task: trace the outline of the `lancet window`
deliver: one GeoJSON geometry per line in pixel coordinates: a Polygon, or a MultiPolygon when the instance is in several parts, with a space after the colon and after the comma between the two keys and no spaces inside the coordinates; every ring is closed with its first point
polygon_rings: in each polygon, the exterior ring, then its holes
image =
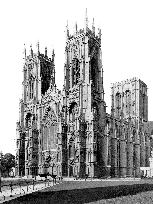
{"type": "Polygon", "coordinates": [[[96,90],[98,91],[98,73],[99,75],[98,70],[98,65],[97,61],[94,57],[91,59],[90,66],[90,78],[92,81],[92,87],[96,90]]]}
{"type": "Polygon", "coordinates": [[[126,114],[129,115],[130,115],[130,114],[131,110],[130,112],[131,106],[131,92],[128,90],[126,90],[125,93],[125,100],[126,114]]]}
{"type": "Polygon", "coordinates": [[[120,117],[121,105],[121,95],[118,91],[118,94],[117,92],[115,98],[116,106],[116,110],[117,108],[116,112],[117,110],[116,114],[117,112],[117,117],[120,117]]]}
{"type": "Polygon", "coordinates": [[[74,86],[74,85],[78,84],[80,76],[80,69],[79,60],[76,58],[73,59],[72,68],[72,86],[74,86]]]}

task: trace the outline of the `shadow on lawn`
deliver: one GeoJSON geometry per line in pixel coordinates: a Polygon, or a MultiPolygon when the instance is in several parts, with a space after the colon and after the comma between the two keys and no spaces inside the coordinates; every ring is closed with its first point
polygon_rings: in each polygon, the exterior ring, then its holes
{"type": "Polygon", "coordinates": [[[75,203],[73,204],[80,203],[87,203],[96,201],[104,199],[108,199],[123,196],[129,195],[133,195],[142,192],[149,191],[153,190],[153,184],[136,184],[132,185],[126,185],[112,186],[93,188],[89,188],[79,189],[56,191],[39,192],[35,192],[32,194],[22,196],[10,201],[5,202],[5,203],[10,204],[14,203],[17,204],[21,203],[24,204],[37,204],[50,204],[48,203],[55,204],[60,204],[75,203]]]}

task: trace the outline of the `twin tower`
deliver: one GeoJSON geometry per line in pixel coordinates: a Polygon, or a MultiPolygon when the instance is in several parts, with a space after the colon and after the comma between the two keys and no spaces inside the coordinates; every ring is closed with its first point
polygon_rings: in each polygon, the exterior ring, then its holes
{"type": "MultiPolygon", "coordinates": [[[[23,95],[20,104],[20,111],[19,120],[17,123],[17,141],[16,164],[16,175],[23,176],[52,175],[74,177],[84,177],[87,175],[90,177],[104,177],[108,176],[117,177],[135,176],[134,171],[135,167],[138,178],[140,175],[140,162],[134,163],[130,163],[132,169],[128,176],[127,171],[128,167],[127,162],[127,153],[125,154],[128,142],[124,140],[125,136],[129,122],[131,128],[139,128],[133,125],[131,117],[127,118],[123,117],[123,111],[117,116],[115,116],[115,102],[112,103],[112,115],[106,114],[106,105],[104,99],[103,74],[101,44],[101,30],[99,29],[96,35],[95,30],[94,21],[90,30],[86,14],[84,29],[78,31],[77,24],[74,34],[70,36],[68,25],[66,29],[66,42],[65,53],[64,76],[64,85],[62,91],[58,90],[55,83],[55,68],[54,59],[55,57],[54,50],[50,59],[47,54],[47,49],[45,49],[45,54],[41,54],[39,50],[39,43],[37,53],[34,53],[31,46],[30,55],[25,54],[23,89],[23,95]]],[[[131,158],[135,155],[133,147],[131,154],[131,158]]]]}

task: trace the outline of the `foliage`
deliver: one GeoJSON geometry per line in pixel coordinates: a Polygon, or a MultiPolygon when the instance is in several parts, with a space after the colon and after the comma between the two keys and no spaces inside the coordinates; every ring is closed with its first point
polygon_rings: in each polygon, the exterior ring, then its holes
{"type": "Polygon", "coordinates": [[[13,167],[15,167],[15,156],[10,153],[6,153],[4,156],[2,152],[1,154],[1,163],[0,167],[1,169],[2,175],[7,176],[9,176],[10,169],[13,167]]]}

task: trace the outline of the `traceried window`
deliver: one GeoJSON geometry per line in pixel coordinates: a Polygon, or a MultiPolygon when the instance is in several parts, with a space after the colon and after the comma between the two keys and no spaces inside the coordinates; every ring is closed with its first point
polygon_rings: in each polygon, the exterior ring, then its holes
{"type": "Polygon", "coordinates": [[[118,91],[118,94],[117,92],[115,97],[116,107],[116,112],[118,118],[120,116],[121,106],[121,95],[118,91]]]}
{"type": "Polygon", "coordinates": [[[24,82],[26,82],[27,76],[27,69],[25,67],[24,72],[24,82]]]}
{"type": "Polygon", "coordinates": [[[30,112],[28,112],[25,118],[25,126],[26,128],[30,126],[31,124],[31,116],[32,116],[30,112]]]}
{"type": "Polygon", "coordinates": [[[34,93],[34,77],[31,75],[29,79],[29,99],[33,99],[34,93]]]}
{"type": "Polygon", "coordinates": [[[56,148],[57,140],[57,118],[55,114],[54,110],[49,107],[50,108],[46,109],[45,117],[43,119],[44,124],[42,128],[42,133],[43,137],[42,144],[42,149],[45,150],[55,149],[56,148]]]}
{"type": "Polygon", "coordinates": [[[80,76],[80,69],[79,60],[76,58],[74,58],[72,64],[72,87],[77,84],[78,84],[80,76]]]}
{"type": "Polygon", "coordinates": [[[130,112],[131,106],[131,92],[128,90],[126,90],[125,93],[125,102],[126,106],[125,104],[126,112],[126,114],[129,115],[130,115],[131,110],[130,112]]]}
{"type": "Polygon", "coordinates": [[[94,89],[98,91],[98,81],[99,83],[98,74],[99,76],[98,67],[98,63],[97,59],[93,57],[91,60],[90,65],[90,70],[89,75],[90,73],[90,78],[92,81],[92,85],[94,89]]]}

